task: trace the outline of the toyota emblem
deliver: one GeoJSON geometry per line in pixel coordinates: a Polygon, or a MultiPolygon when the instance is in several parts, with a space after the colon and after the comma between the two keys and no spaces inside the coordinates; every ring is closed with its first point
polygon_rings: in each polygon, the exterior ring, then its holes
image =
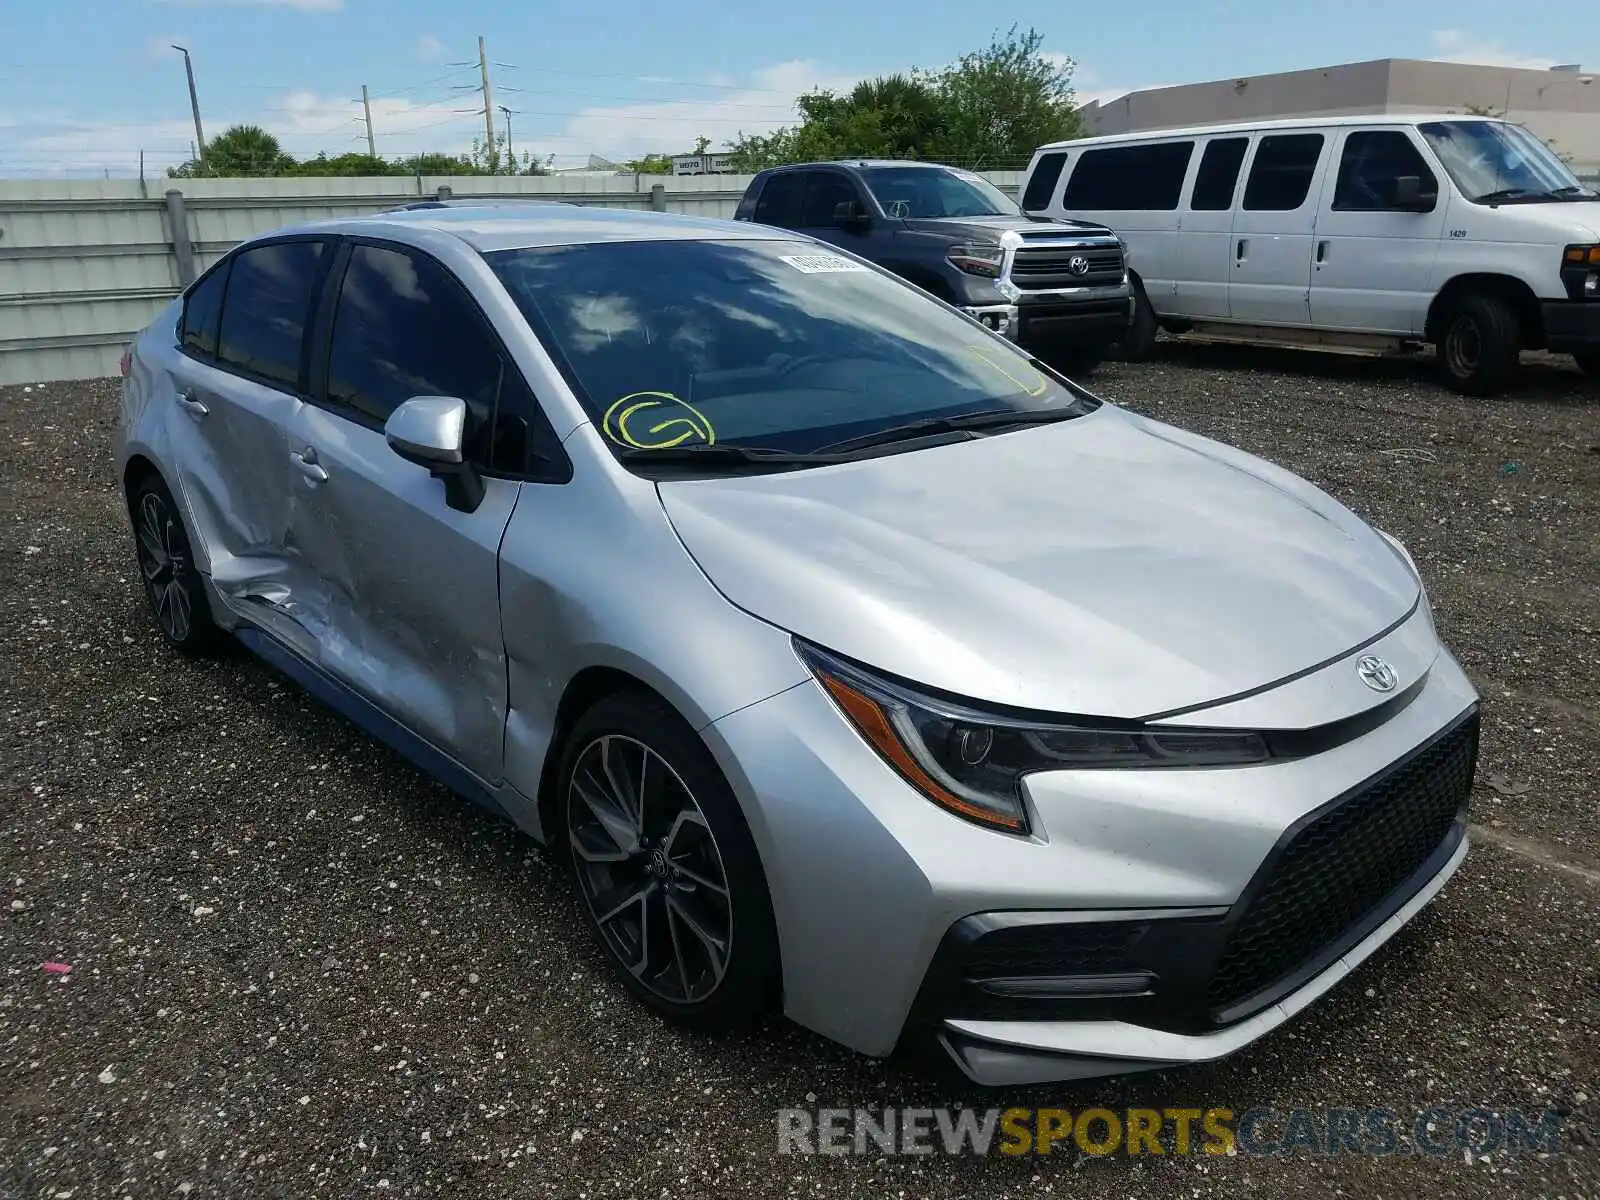
{"type": "Polygon", "coordinates": [[[1390,692],[1397,686],[1398,677],[1393,667],[1380,657],[1369,655],[1361,657],[1356,665],[1358,676],[1367,687],[1379,692],[1390,692]]]}
{"type": "Polygon", "coordinates": [[[1089,259],[1081,255],[1075,255],[1069,259],[1067,266],[1070,273],[1075,276],[1084,276],[1090,271],[1089,259]]]}

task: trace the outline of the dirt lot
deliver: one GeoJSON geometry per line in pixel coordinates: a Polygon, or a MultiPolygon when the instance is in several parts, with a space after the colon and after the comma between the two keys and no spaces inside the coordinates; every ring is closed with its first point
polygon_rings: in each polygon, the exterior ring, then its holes
{"type": "Polygon", "coordinates": [[[1536,366],[1515,399],[1473,403],[1440,391],[1422,366],[1181,347],[1149,365],[1107,367],[1095,383],[1108,398],[1260,453],[1306,475],[1409,544],[1429,582],[1441,630],[1485,695],[1485,744],[1474,808],[1478,845],[1440,900],[1350,980],[1266,1041],[1212,1067],[1131,1080],[990,1094],[909,1066],[861,1060],[781,1022],[736,1040],[706,1041],[663,1026],[611,984],[577,922],[569,890],[528,841],[456,800],[246,656],[193,665],[164,652],[139,599],[109,459],[114,383],[0,390],[0,581],[5,799],[0,829],[0,1193],[22,1197],[286,1196],[823,1197],[1220,1196],[1600,1196],[1600,540],[1600,388],[1562,366],[1536,366]],[[965,1158],[777,1156],[776,1111],[784,1107],[950,1105],[1388,1107],[1408,1117],[1434,1105],[1564,1113],[1559,1155],[1331,1157],[965,1158]]]}

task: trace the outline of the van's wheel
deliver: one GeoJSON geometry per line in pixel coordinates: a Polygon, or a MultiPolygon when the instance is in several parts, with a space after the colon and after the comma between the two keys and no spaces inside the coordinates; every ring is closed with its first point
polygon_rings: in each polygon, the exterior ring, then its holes
{"type": "Polygon", "coordinates": [[[771,1008],[780,990],[778,947],[770,900],[755,844],[729,785],[697,735],[671,707],[647,691],[627,691],[607,696],[579,719],[565,747],[558,792],[561,821],[583,916],[625,987],[670,1020],[706,1028],[727,1029],[745,1025],[771,1008]]]}
{"type": "Polygon", "coordinates": [[[1513,381],[1520,364],[1521,338],[1516,312],[1507,301],[1490,293],[1468,293],[1454,299],[1440,320],[1437,354],[1439,364],[1448,386],[1465,395],[1491,396],[1503,391],[1513,381]]]}
{"type": "Polygon", "coordinates": [[[1109,357],[1124,361],[1143,361],[1149,358],[1153,351],[1159,327],[1158,320],[1142,287],[1137,281],[1132,281],[1132,314],[1130,323],[1124,335],[1109,348],[1109,357]]]}
{"type": "Polygon", "coordinates": [[[1574,353],[1573,357],[1580,370],[1590,377],[1596,379],[1600,379],[1600,351],[1584,351],[1574,353]]]}
{"type": "Polygon", "coordinates": [[[136,555],[147,600],[165,641],[173,648],[187,655],[202,656],[216,651],[222,636],[213,620],[199,572],[194,563],[191,544],[169,490],[159,476],[152,473],[144,475],[132,488],[130,512],[134,530],[136,555]]]}

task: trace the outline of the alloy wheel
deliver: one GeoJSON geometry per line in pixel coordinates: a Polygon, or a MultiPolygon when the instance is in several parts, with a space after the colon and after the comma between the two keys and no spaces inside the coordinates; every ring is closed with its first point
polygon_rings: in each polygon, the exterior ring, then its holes
{"type": "Polygon", "coordinates": [[[567,795],[567,823],[580,891],[606,945],[639,984],[666,1001],[679,1005],[699,1004],[714,993],[726,974],[732,942],[732,913],[728,881],[721,854],[704,812],[683,780],[663,758],[644,743],[622,734],[608,734],[591,740],[574,763],[567,795]]]}
{"type": "Polygon", "coordinates": [[[173,642],[182,642],[190,634],[192,616],[188,586],[190,566],[187,548],[176,520],[161,496],[153,491],[146,491],[140,498],[136,531],[139,563],[152,607],[163,630],[173,642]]]}

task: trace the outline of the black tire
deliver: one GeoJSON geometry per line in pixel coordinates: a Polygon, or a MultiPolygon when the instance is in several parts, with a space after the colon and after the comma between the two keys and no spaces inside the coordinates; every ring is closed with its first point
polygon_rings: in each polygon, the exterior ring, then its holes
{"type": "Polygon", "coordinates": [[[605,697],[578,720],[564,748],[557,795],[558,829],[572,872],[579,909],[611,966],[628,990],[661,1015],[683,1024],[718,1032],[747,1025],[772,1009],[782,991],[778,944],[769,894],[755,845],[734,794],[700,738],[670,706],[650,692],[634,689],[605,697]],[[631,812],[625,800],[612,803],[636,779],[644,779],[643,801],[631,812]],[[714,946],[720,939],[724,951],[719,973],[714,946]],[[685,795],[703,822],[681,807],[685,795]],[[602,862],[597,855],[622,855],[602,862]]]}
{"type": "Polygon", "coordinates": [[[1147,360],[1152,355],[1159,328],[1159,322],[1141,285],[1132,280],[1132,315],[1126,334],[1110,347],[1108,356],[1118,360],[1135,362],[1147,360]]]}
{"type": "Polygon", "coordinates": [[[154,474],[145,474],[130,491],[130,516],[133,524],[136,559],[149,608],[166,643],[180,653],[198,657],[216,653],[223,638],[213,619],[200,573],[195,565],[190,541],[174,501],[162,478],[154,474]]]}
{"type": "Polygon", "coordinates": [[[1462,394],[1483,397],[1499,394],[1513,382],[1520,365],[1521,337],[1517,314],[1509,302],[1493,293],[1473,292],[1458,296],[1441,315],[1436,351],[1440,369],[1448,386],[1462,394]]]}
{"type": "Polygon", "coordinates": [[[1583,351],[1574,353],[1573,357],[1580,370],[1593,379],[1600,379],[1600,351],[1583,351]]]}

